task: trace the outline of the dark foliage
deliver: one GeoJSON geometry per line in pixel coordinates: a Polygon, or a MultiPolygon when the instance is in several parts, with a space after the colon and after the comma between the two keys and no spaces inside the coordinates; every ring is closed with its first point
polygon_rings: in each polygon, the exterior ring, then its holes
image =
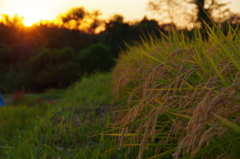
{"type": "Polygon", "coordinates": [[[105,25],[105,31],[100,34],[105,42],[103,43],[111,47],[111,52],[114,53],[114,57],[118,57],[118,53],[126,48],[125,43],[129,44],[127,45],[133,45],[135,41],[136,42],[140,42],[142,36],[142,38],[150,35],[154,35],[158,37],[160,36],[159,31],[160,31],[164,32],[163,27],[159,26],[157,21],[155,20],[149,20],[146,16],[139,22],[133,25],[131,25],[128,23],[124,22],[124,18],[120,15],[114,15],[107,24],[106,22],[105,25]]]}
{"type": "Polygon", "coordinates": [[[77,60],[80,64],[83,69],[84,73],[88,74],[91,73],[98,71],[105,72],[105,71],[109,71],[114,65],[115,64],[113,54],[111,54],[110,49],[111,48],[101,43],[95,43],[97,44],[93,44],[86,49],[80,51],[78,55],[77,60]]]}
{"type": "MultiPolygon", "coordinates": [[[[16,16],[11,19],[8,15],[3,15],[2,23],[0,21],[0,92],[13,92],[17,90],[34,91],[42,91],[50,87],[67,87],[80,78],[84,74],[90,74],[99,71],[109,71],[115,65],[115,60],[121,51],[126,49],[126,45],[132,45],[137,42],[141,42],[141,38],[146,38],[150,35],[155,38],[160,38],[159,31],[166,33],[171,27],[175,27],[175,25],[169,25],[165,24],[160,26],[156,20],[145,17],[140,21],[133,24],[124,21],[124,18],[120,15],[115,15],[106,22],[98,18],[100,11],[88,12],[83,8],[74,8],[62,17],[62,26],[56,25],[51,23],[36,25],[29,27],[24,26],[21,19],[16,16]],[[85,21],[85,18],[90,19],[88,27],[83,30],[78,30],[85,21]],[[105,30],[97,34],[94,34],[97,27],[104,24],[105,30]],[[75,29],[68,28],[68,23],[75,20],[75,29]]],[[[234,15],[228,20],[236,29],[239,24],[239,15],[234,15]]],[[[186,36],[190,37],[194,36],[193,31],[182,30],[186,36]]],[[[224,31],[228,26],[225,21],[222,25],[224,31]]]]}
{"type": "Polygon", "coordinates": [[[37,53],[37,55],[30,59],[28,65],[26,69],[28,73],[26,76],[29,77],[25,80],[27,81],[26,86],[31,89],[41,90],[46,88],[49,87],[65,87],[69,85],[76,80],[81,77],[81,72],[80,64],[74,61],[75,56],[76,58],[76,54],[73,49],[69,47],[65,47],[65,48],[60,50],[56,49],[54,49],[44,48],[37,53]]]}

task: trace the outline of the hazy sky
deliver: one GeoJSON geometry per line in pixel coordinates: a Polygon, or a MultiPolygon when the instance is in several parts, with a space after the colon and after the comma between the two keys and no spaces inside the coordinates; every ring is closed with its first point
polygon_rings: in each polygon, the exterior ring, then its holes
{"type": "MultiPolygon", "coordinates": [[[[30,23],[39,21],[41,19],[55,19],[59,13],[63,13],[74,7],[79,7],[84,6],[86,10],[90,11],[95,10],[99,10],[102,14],[101,18],[106,19],[115,14],[115,13],[120,14],[124,16],[125,20],[138,20],[142,19],[144,15],[148,15],[149,18],[154,17],[152,13],[146,10],[147,6],[146,3],[150,0],[0,0],[0,14],[4,13],[10,15],[17,14],[20,16],[24,16],[26,21],[30,23]]],[[[236,12],[240,12],[240,0],[223,0],[223,2],[231,2],[230,6],[232,11],[236,12]]]]}

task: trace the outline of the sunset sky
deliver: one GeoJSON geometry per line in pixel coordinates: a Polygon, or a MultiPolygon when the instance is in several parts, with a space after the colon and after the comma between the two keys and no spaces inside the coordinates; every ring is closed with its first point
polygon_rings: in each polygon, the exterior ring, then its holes
{"type": "MultiPolygon", "coordinates": [[[[125,20],[129,21],[130,20],[138,20],[142,19],[145,14],[150,18],[155,17],[151,12],[147,11],[147,7],[146,3],[150,0],[0,0],[0,15],[4,13],[12,16],[17,13],[20,16],[24,16],[24,24],[30,25],[35,22],[37,22],[42,19],[45,20],[50,20],[55,19],[58,14],[66,12],[70,9],[74,7],[79,7],[84,6],[87,11],[99,10],[103,15],[99,18],[106,19],[115,14],[120,14],[124,16],[125,20]]],[[[224,2],[231,2],[230,7],[232,12],[240,12],[240,0],[221,0],[224,2]]]]}

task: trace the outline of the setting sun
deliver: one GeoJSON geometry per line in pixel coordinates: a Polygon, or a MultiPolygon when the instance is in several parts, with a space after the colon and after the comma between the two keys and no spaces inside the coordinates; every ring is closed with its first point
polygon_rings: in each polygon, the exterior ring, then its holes
{"type": "Polygon", "coordinates": [[[41,1],[25,0],[18,1],[14,0],[7,0],[9,1],[4,1],[0,2],[1,8],[0,6],[1,12],[2,13],[7,14],[11,16],[15,15],[16,13],[19,17],[23,17],[23,22],[25,26],[30,26],[34,23],[38,22],[41,20],[51,20],[56,18],[56,17],[59,13],[67,11],[70,8],[65,9],[65,10],[57,5],[56,6],[57,2],[55,1],[51,1],[43,0],[41,1]]]}
{"type": "Polygon", "coordinates": [[[38,12],[34,12],[34,10],[30,8],[25,10],[24,9],[19,13],[21,17],[22,15],[23,17],[23,22],[25,26],[30,26],[34,23],[38,21],[42,18],[41,15],[42,14],[38,12]]]}
{"type": "MultiPolygon", "coordinates": [[[[160,19],[157,15],[154,15],[147,10],[147,5],[146,5],[149,0],[130,0],[132,1],[126,0],[90,0],[92,1],[86,0],[0,0],[0,14],[7,14],[12,17],[16,14],[20,17],[23,17],[23,22],[25,26],[30,26],[34,23],[38,22],[41,20],[51,20],[55,19],[59,14],[64,13],[74,7],[84,7],[90,11],[94,10],[98,10],[102,13],[101,18],[107,19],[113,15],[118,14],[123,15],[126,21],[137,20],[141,20],[146,14],[150,18],[160,19]]],[[[240,1],[236,0],[221,0],[224,2],[231,2],[229,6],[232,12],[238,12],[239,10],[240,1]]]]}

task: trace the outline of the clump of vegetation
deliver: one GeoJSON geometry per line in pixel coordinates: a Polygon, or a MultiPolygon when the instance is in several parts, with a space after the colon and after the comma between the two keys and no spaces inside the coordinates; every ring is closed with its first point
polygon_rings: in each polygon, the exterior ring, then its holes
{"type": "Polygon", "coordinates": [[[110,47],[107,46],[101,43],[95,43],[97,44],[92,44],[89,48],[81,50],[78,55],[77,59],[81,66],[82,66],[83,70],[84,73],[89,74],[98,71],[105,72],[110,70],[115,64],[114,57],[110,50],[110,47]]]}
{"type": "Polygon", "coordinates": [[[44,48],[40,50],[38,54],[30,59],[28,65],[27,69],[26,81],[25,85],[29,88],[33,88],[36,90],[41,90],[41,91],[47,88],[48,87],[60,88],[68,86],[70,84],[80,78],[82,74],[81,72],[81,68],[79,64],[80,63],[75,62],[74,59],[77,55],[73,49],[69,47],[65,47],[64,49],[54,49],[44,48]]]}
{"type": "Polygon", "coordinates": [[[119,100],[123,103],[118,118],[115,123],[115,129],[119,129],[119,132],[111,135],[119,136],[120,147],[128,147],[129,150],[138,148],[138,158],[144,158],[152,156],[152,158],[174,157],[175,158],[203,158],[240,157],[239,152],[240,140],[239,135],[240,131],[240,109],[239,105],[240,75],[240,33],[238,29],[234,30],[231,27],[226,37],[218,27],[212,29],[208,26],[208,39],[203,39],[199,31],[195,29],[195,34],[191,39],[186,37],[183,33],[174,31],[170,32],[169,35],[162,35],[163,39],[154,40],[151,36],[149,41],[143,41],[143,44],[135,47],[129,47],[129,51],[122,54],[116,66],[113,71],[113,75],[115,84],[115,92],[119,100]],[[148,154],[150,150],[153,154],[148,154]]]}
{"type": "Polygon", "coordinates": [[[105,151],[115,148],[118,153],[118,148],[113,145],[117,142],[112,140],[110,137],[102,135],[95,135],[110,128],[104,124],[110,125],[111,121],[110,111],[114,109],[110,104],[113,98],[111,86],[111,74],[97,74],[87,78],[85,77],[66,90],[66,92],[62,94],[62,98],[52,104],[44,104],[33,107],[28,107],[19,105],[16,107],[8,106],[1,108],[1,119],[0,124],[4,131],[1,131],[0,150],[0,157],[12,159],[25,158],[64,158],[68,159],[77,158],[81,158],[85,159],[101,157],[104,158],[117,156],[118,154],[113,151],[105,153],[105,151]],[[4,121],[8,118],[7,122],[4,121]]]}

